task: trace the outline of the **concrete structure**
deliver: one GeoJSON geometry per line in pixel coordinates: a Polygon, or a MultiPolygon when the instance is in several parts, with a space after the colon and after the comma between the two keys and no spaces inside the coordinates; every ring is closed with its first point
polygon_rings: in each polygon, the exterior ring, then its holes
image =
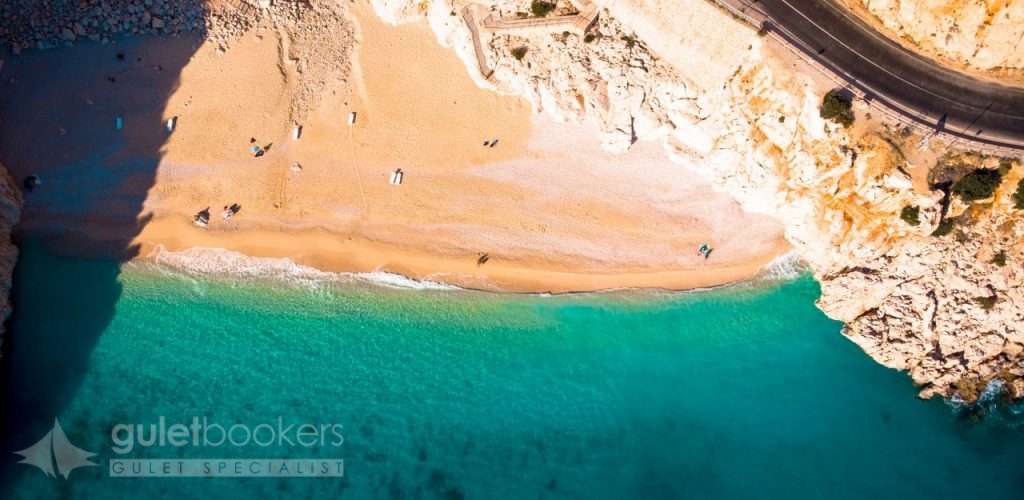
{"type": "Polygon", "coordinates": [[[487,34],[496,34],[522,36],[530,36],[561,31],[573,32],[582,36],[594,26],[598,19],[598,7],[587,0],[582,0],[575,14],[547,17],[532,17],[509,19],[499,17],[495,19],[494,14],[485,7],[477,4],[470,4],[462,9],[462,16],[470,31],[474,47],[479,70],[484,79],[493,84],[497,83],[492,76],[494,72],[486,58],[481,35],[481,29],[487,34]],[[481,19],[479,24],[476,19],[481,19]]]}

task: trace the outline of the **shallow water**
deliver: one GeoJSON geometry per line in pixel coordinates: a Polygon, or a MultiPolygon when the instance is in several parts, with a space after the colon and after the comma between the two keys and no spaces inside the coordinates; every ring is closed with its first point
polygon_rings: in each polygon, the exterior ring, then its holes
{"type": "Polygon", "coordinates": [[[956,418],[948,403],[918,400],[907,376],[875,364],[839,334],[840,326],[812,306],[820,290],[811,278],[690,293],[626,292],[553,297],[500,295],[448,290],[410,290],[352,282],[232,280],[192,277],[149,264],[123,265],[112,290],[96,290],[90,285],[110,277],[111,262],[56,258],[28,247],[19,264],[15,316],[4,369],[8,421],[0,488],[10,498],[274,497],[617,498],[1019,498],[1024,488],[1024,432],[1015,420],[994,416],[977,423],[956,418]],[[152,424],[160,419],[188,424],[194,417],[228,425],[288,422],[343,425],[341,446],[140,446],[125,454],[115,453],[110,431],[117,423],[152,424]],[[110,478],[109,461],[124,458],[307,458],[344,460],[343,478],[110,478]],[[28,448],[52,428],[55,416],[74,445],[97,454],[99,466],[74,469],[68,479],[48,477],[8,452],[28,448]],[[95,337],[77,338],[94,312],[102,328],[95,337]],[[115,294],[112,309],[95,296],[115,294]]]}

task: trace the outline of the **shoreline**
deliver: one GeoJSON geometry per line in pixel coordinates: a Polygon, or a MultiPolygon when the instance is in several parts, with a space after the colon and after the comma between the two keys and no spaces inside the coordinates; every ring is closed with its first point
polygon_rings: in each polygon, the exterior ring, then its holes
{"type": "Polygon", "coordinates": [[[419,282],[428,282],[474,290],[505,293],[549,293],[553,294],[595,292],[619,289],[658,289],[675,291],[711,288],[739,283],[753,279],[788,252],[769,255],[762,260],[725,266],[715,265],[705,267],[672,269],[658,268],[609,268],[588,270],[568,267],[519,265],[493,258],[480,267],[475,264],[475,255],[469,254],[460,259],[402,248],[360,238],[349,238],[338,247],[337,235],[321,229],[287,232],[291,243],[264,246],[254,242],[273,233],[261,230],[249,230],[207,234],[190,238],[186,241],[169,236],[151,239],[140,236],[136,241],[140,246],[139,256],[132,260],[159,262],[153,256],[162,251],[182,254],[190,252],[232,252],[254,259],[285,259],[296,265],[327,273],[362,273],[385,272],[419,282]]]}
{"type": "Polygon", "coordinates": [[[502,289],[491,286],[465,286],[427,278],[418,279],[384,269],[376,269],[369,271],[330,271],[303,265],[285,257],[257,257],[222,248],[193,247],[180,251],[171,251],[159,244],[145,255],[121,262],[136,269],[156,269],[176,275],[202,279],[223,280],[229,282],[258,283],[262,282],[294,284],[326,283],[361,284],[397,289],[476,292],[496,295],[553,296],[630,293],[671,293],[710,292],[728,288],[792,282],[812,275],[795,252],[789,252],[760,267],[752,276],[735,281],[699,287],[671,288],[656,286],[632,286],[583,290],[547,291],[502,289]]]}

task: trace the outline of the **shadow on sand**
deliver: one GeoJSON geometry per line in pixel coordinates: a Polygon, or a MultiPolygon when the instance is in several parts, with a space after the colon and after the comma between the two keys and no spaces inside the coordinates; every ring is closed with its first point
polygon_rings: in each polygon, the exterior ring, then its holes
{"type": "MultiPolygon", "coordinates": [[[[23,215],[13,237],[22,252],[14,274],[13,311],[3,343],[0,455],[0,491],[11,492],[29,474],[40,474],[32,467],[14,464],[21,458],[11,453],[29,447],[45,436],[77,393],[90,361],[90,356],[113,317],[122,289],[119,279],[121,261],[136,256],[139,248],[130,243],[151,217],[143,212],[143,203],[153,183],[167,136],[165,107],[169,97],[178,89],[180,73],[202,42],[201,34],[173,37],[135,37],[108,44],[86,42],[70,48],[26,52],[6,60],[0,74],[0,159],[18,184],[31,173],[39,175],[43,184],[27,194],[23,215]],[[92,259],[83,265],[81,257],[92,259]]],[[[69,436],[110,432],[109,429],[77,429],[74,421],[60,422],[69,436]]]]}

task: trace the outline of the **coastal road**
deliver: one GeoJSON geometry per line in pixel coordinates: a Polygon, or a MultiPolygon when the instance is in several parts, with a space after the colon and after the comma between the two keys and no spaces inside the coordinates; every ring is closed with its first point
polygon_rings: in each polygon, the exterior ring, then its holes
{"type": "Polygon", "coordinates": [[[978,79],[955,71],[905,49],[882,35],[852,14],[828,0],[719,0],[757,20],[764,21],[763,25],[860,89],[870,99],[876,100],[927,126],[973,141],[1020,150],[1024,150],[1024,89],[978,79]]]}

